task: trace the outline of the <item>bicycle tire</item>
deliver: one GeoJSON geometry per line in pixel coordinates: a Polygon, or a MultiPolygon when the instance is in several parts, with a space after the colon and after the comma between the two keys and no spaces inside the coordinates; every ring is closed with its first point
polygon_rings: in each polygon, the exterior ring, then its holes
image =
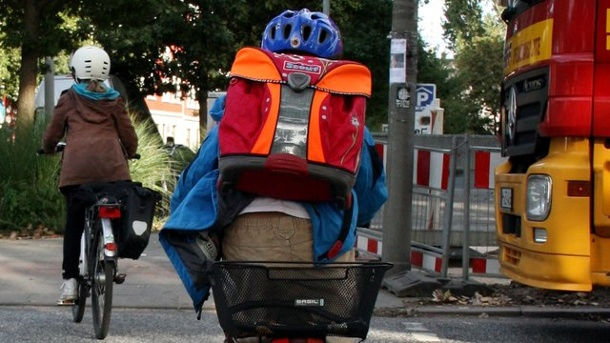
{"type": "Polygon", "coordinates": [[[92,280],[91,287],[93,320],[95,335],[96,339],[103,339],[107,336],[110,324],[112,304],[115,267],[114,261],[106,261],[104,255],[104,244],[102,236],[103,232],[101,226],[101,221],[97,220],[94,224],[94,231],[96,234],[93,240],[92,251],[90,262],[92,280]]]}
{"type": "Polygon", "coordinates": [[[84,316],[86,305],[86,299],[88,294],[87,289],[88,288],[85,280],[80,279],[78,282],[78,297],[75,303],[72,307],[73,322],[80,323],[84,316]]]}
{"type": "MultiPolygon", "coordinates": [[[[76,323],[80,323],[83,319],[86,306],[86,299],[88,296],[88,288],[89,288],[86,278],[85,280],[86,275],[80,275],[78,279],[78,297],[75,303],[72,308],[73,321],[76,323]]],[[[83,259],[82,263],[88,263],[88,258],[90,249],[91,239],[91,231],[88,225],[85,225],[83,233],[84,238],[81,242],[81,244],[84,244],[84,257],[81,256],[83,259]]]]}

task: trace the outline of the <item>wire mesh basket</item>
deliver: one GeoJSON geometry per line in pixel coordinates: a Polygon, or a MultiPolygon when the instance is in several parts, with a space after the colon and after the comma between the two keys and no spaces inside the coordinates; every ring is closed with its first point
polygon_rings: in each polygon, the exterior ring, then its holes
{"type": "Polygon", "coordinates": [[[318,267],[310,263],[290,262],[265,262],[221,261],[213,265],[211,274],[212,290],[220,325],[224,331],[233,337],[314,337],[341,336],[366,338],[374,306],[383,277],[392,264],[380,262],[354,263],[333,263],[318,267]]]}

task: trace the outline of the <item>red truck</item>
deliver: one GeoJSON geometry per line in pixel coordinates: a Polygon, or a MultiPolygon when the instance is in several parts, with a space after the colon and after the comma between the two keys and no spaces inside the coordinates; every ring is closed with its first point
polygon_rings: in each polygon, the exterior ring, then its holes
{"type": "Polygon", "coordinates": [[[503,155],[509,159],[495,170],[495,188],[497,235],[500,248],[499,259],[502,273],[515,281],[539,288],[574,291],[589,291],[595,286],[610,286],[610,0],[504,0],[502,18],[507,23],[502,90],[503,105],[500,135],[503,155]]]}

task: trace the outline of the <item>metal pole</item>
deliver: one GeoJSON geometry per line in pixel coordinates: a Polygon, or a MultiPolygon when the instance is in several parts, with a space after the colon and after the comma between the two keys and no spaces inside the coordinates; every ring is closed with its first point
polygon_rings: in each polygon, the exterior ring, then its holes
{"type": "Polygon", "coordinates": [[[465,136],[465,143],[466,151],[464,165],[464,193],[463,238],[462,273],[462,277],[464,281],[468,281],[469,277],[470,251],[469,245],[470,235],[470,194],[471,174],[471,170],[470,166],[471,162],[471,150],[470,137],[467,133],[465,136]]]}
{"type": "Polygon", "coordinates": [[[442,233],[442,246],[443,252],[441,268],[441,277],[446,279],[448,276],[448,271],[451,243],[451,234],[453,214],[453,207],[455,196],[455,181],[457,165],[458,147],[457,136],[452,136],[452,144],[450,164],[447,196],[445,204],[445,212],[444,223],[442,233]]]}
{"type": "Polygon", "coordinates": [[[323,13],[327,15],[330,15],[330,0],[323,0],[323,13]]]}
{"type": "Polygon", "coordinates": [[[412,212],[414,128],[415,108],[414,104],[417,75],[417,0],[396,0],[393,2],[392,29],[390,36],[392,45],[390,60],[399,58],[403,66],[390,64],[390,91],[388,105],[389,109],[388,128],[388,150],[387,173],[389,197],[384,210],[383,245],[382,256],[383,260],[394,263],[394,267],[386,274],[389,276],[410,270],[411,265],[412,212]]]}

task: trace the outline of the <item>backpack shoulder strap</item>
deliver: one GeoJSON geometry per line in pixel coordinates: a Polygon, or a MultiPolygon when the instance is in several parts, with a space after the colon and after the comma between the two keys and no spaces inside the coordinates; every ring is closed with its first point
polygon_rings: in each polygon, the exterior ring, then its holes
{"type": "Polygon", "coordinates": [[[335,258],[339,253],[343,247],[349,233],[352,221],[354,210],[353,203],[350,207],[344,210],[343,220],[337,239],[329,249],[329,250],[317,257],[317,261],[322,261],[328,259],[330,260],[335,258]]]}

